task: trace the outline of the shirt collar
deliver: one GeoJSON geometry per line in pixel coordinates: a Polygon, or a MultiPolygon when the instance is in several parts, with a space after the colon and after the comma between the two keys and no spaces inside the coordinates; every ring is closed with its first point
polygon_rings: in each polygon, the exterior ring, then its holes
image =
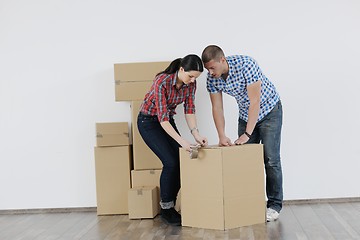
{"type": "Polygon", "coordinates": [[[235,67],[233,62],[228,60],[230,60],[230,59],[228,56],[226,59],[228,64],[229,70],[228,74],[228,78],[232,76],[233,76],[235,69],[234,69],[235,67]]]}
{"type": "MultiPolygon", "coordinates": [[[[175,72],[173,79],[172,86],[176,87],[177,78],[178,74],[178,70],[177,72],[175,72]]],[[[188,87],[188,85],[184,83],[181,88],[188,87]]]]}
{"type": "Polygon", "coordinates": [[[179,71],[175,72],[173,77],[172,80],[172,86],[175,86],[176,84],[178,72],[179,71]]]}

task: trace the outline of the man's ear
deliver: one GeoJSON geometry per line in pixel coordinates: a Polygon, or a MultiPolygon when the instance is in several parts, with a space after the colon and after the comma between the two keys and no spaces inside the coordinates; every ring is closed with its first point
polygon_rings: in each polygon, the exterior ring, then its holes
{"type": "Polygon", "coordinates": [[[226,58],[223,56],[221,56],[220,59],[220,63],[222,63],[222,64],[226,62],[226,58]]]}

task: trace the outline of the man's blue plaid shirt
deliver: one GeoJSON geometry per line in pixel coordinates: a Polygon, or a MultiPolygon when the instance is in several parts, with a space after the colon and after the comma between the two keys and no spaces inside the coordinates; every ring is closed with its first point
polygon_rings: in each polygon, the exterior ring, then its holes
{"type": "Polygon", "coordinates": [[[211,93],[223,92],[235,97],[239,108],[239,118],[247,122],[248,118],[248,110],[250,102],[246,87],[260,80],[262,82],[261,87],[261,94],[260,109],[258,121],[259,121],[269,113],[280,99],[280,97],[275,87],[262,72],[259,66],[254,59],[248,56],[238,55],[225,57],[229,65],[229,73],[227,79],[219,78],[213,78],[208,72],[207,81],[207,90],[211,93]]]}

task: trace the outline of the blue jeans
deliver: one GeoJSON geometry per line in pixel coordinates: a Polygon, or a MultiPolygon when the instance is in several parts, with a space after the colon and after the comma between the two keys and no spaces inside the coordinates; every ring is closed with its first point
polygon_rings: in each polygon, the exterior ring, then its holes
{"type": "MultiPolygon", "coordinates": [[[[176,201],[177,195],[179,191],[180,187],[180,174],[179,153],[179,149],[180,145],[171,137],[169,136],[161,126],[158,120],[157,116],[145,115],[139,112],[137,123],[140,134],[147,145],[158,157],[162,161],[163,167],[162,172],[160,178],[160,186],[161,204],[162,208],[169,208],[174,206],[176,201]]],[[[175,131],[179,133],[173,118],[170,118],[169,122],[174,127],[175,131]]]]}
{"type": "MultiPolygon", "coordinates": [[[[282,207],[283,196],[282,177],[282,170],[280,158],[280,145],[281,139],[282,117],[282,105],[280,100],[275,106],[270,113],[269,113],[261,120],[257,123],[254,130],[248,143],[262,143],[264,147],[264,160],[266,176],[266,192],[268,200],[267,202],[267,206],[279,212],[281,211],[282,207]]],[[[238,123],[238,135],[240,136],[245,132],[247,123],[239,118],[238,123]]]]}

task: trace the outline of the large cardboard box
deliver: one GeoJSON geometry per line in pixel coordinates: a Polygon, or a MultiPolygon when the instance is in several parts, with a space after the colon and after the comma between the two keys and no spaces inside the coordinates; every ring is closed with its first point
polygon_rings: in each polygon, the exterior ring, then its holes
{"type": "Polygon", "coordinates": [[[133,147],[133,156],[134,168],[135,170],[154,169],[162,169],[162,164],[160,160],[146,144],[142,138],[138,130],[137,123],[137,118],[142,101],[132,101],[131,103],[132,121],[132,125],[133,147]]]}
{"type": "Polygon", "coordinates": [[[96,123],[96,142],[98,147],[105,146],[116,146],[129,145],[129,127],[127,122],[108,122],[106,123],[96,123]]]}
{"type": "Polygon", "coordinates": [[[125,101],[140,100],[144,99],[144,98],[146,94],[150,89],[152,84],[152,81],[135,82],[125,82],[115,81],[115,101],[125,101]]]}
{"type": "Polygon", "coordinates": [[[181,202],[182,226],[186,226],[222,230],[251,225],[265,222],[265,215],[266,209],[265,200],[264,177],[263,148],[262,144],[248,144],[239,146],[221,147],[214,146],[200,149],[198,155],[198,159],[190,159],[190,154],[183,149],[180,149],[181,183],[182,189],[181,202]]]}
{"type": "Polygon", "coordinates": [[[95,147],[95,160],[96,182],[97,208],[97,215],[118,214],[128,214],[128,196],[127,198],[128,191],[131,187],[130,175],[131,167],[131,150],[130,146],[120,146],[116,147],[95,147]]]}
{"type": "Polygon", "coordinates": [[[168,61],[165,61],[161,62],[149,62],[127,63],[118,63],[114,64],[114,81],[118,80],[123,82],[140,81],[151,81],[155,78],[156,74],[164,70],[169,66],[170,62],[168,61]]]}
{"type": "Polygon", "coordinates": [[[168,67],[170,63],[171,62],[167,61],[163,62],[151,62],[129,63],[122,63],[114,64],[115,93],[115,101],[125,101],[140,100],[144,99],[145,94],[149,91],[154,78],[155,78],[156,74],[164,70],[168,67]]]}
{"type": "Polygon", "coordinates": [[[129,219],[153,218],[160,212],[159,201],[159,197],[158,188],[155,186],[151,187],[137,187],[133,188],[128,191],[129,219]]]}

